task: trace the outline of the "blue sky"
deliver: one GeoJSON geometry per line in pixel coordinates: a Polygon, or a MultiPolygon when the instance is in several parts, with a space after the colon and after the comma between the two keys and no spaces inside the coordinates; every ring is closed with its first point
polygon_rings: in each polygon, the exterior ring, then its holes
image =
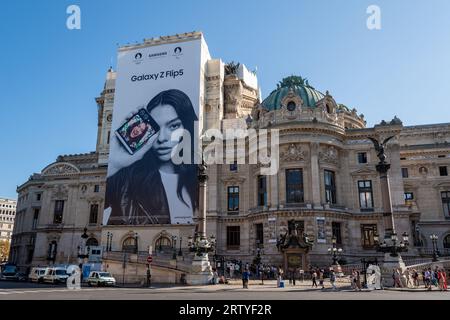
{"type": "Polygon", "coordinates": [[[16,198],[16,186],[26,181],[32,172],[39,172],[60,154],[84,153],[95,150],[97,118],[95,98],[102,90],[106,70],[111,63],[115,66],[117,44],[123,45],[150,37],[194,31],[203,31],[212,56],[226,61],[238,61],[253,69],[257,66],[263,97],[267,96],[281,78],[293,74],[306,76],[312,85],[321,91],[329,90],[338,103],[357,108],[358,112],[364,114],[370,127],[383,119],[390,120],[395,114],[407,125],[449,122],[450,116],[450,0],[419,0],[335,0],[219,1],[209,0],[171,1],[105,0],[71,1],[59,0],[31,1],[2,1],[0,12],[0,35],[2,42],[0,54],[0,118],[2,123],[0,169],[0,196],[16,198]],[[81,30],[67,30],[66,25],[66,9],[71,3],[81,7],[81,30]],[[381,8],[381,30],[370,30],[366,28],[367,8],[372,3],[381,8]]]}

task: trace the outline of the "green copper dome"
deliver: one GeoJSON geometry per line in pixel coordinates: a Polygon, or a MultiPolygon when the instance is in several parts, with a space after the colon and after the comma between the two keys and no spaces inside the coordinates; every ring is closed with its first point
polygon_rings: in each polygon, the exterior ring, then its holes
{"type": "Polygon", "coordinates": [[[291,90],[296,94],[302,98],[303,102],[303,106],[310,107],[315,107],[317,101],[321,100],[325,95],[315,89],[309,85],[308,80],[298,76],[290,76],[285,78],[277,85],[277,89],[271,92],[267,98],[263,100],[262,105],[270,111],[273,110],[280,109],[282,100],[289,92],[291,90]]]}

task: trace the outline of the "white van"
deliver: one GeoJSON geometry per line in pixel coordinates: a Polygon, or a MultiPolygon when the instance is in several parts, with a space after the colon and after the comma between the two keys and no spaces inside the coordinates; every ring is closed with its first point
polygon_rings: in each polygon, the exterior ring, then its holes
{"type": "Polygon", "coordinates": [[[67,279],[69,276],[67,273],[65,268],[59,267],[53,267],[45,269],[47,270],[43,277],[43,281],[55,284],[58,283],[66,283],[67,279]]]}
{"type": "Polygon", "coordinates": [[[32,282],[42,283],[43,282],[43,278],[46,272],[46,269],[48,268],[42,267],[33,267],[29,275],[29,280],[32,282]]]}

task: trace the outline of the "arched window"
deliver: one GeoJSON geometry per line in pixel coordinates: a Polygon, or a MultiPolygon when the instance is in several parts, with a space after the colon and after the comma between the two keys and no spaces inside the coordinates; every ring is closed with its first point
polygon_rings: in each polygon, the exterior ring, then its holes
{"type": "Polygon", "coordinates": [[[450,235],[447,235],[443,240],[443,247],[445,248],[449,248],[450,250],[450,235]]]}
{"type": "Polygon", "coordinates": [[[98,242],[97,239],[93,238],[89,238],[86,242],[86,246],[92,247],[93,246],[98,246],[98,242]]]}
{"type": "Polygon", "coordinates": [[[170,239],[164,236],[160,236],[156,241],[155,246],[155,250],[157,250],[159,252],[170,252],[172,249],[172,243],[170,239]]]}
{"type": "Polygon", "coordinates": [[[130,236],[123,241],[122,247],[122,251],[124,252],[133,253],[137,253],[137,245],[136,238],[130,236]]]}
{"type": "Polygon", "coordinates": [[[326,105],[326,108],[327,112],[331,114],[331,112],[332,108],[328,105],[326,105]]]}

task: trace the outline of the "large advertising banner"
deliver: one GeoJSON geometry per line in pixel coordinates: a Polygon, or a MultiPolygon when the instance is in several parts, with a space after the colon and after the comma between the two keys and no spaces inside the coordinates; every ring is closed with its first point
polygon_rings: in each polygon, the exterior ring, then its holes
{"type": "Polygon", "coordinates": [[[202,56],[202,38],[198,38],[180,42],[119,49],[114,107],[111,134],[103,225],[181,224],[192,223],[194,214],[198,206],[197,166],[194,160],[195,147],[198,136],[196,126],[199,115],[202,56]]]}

